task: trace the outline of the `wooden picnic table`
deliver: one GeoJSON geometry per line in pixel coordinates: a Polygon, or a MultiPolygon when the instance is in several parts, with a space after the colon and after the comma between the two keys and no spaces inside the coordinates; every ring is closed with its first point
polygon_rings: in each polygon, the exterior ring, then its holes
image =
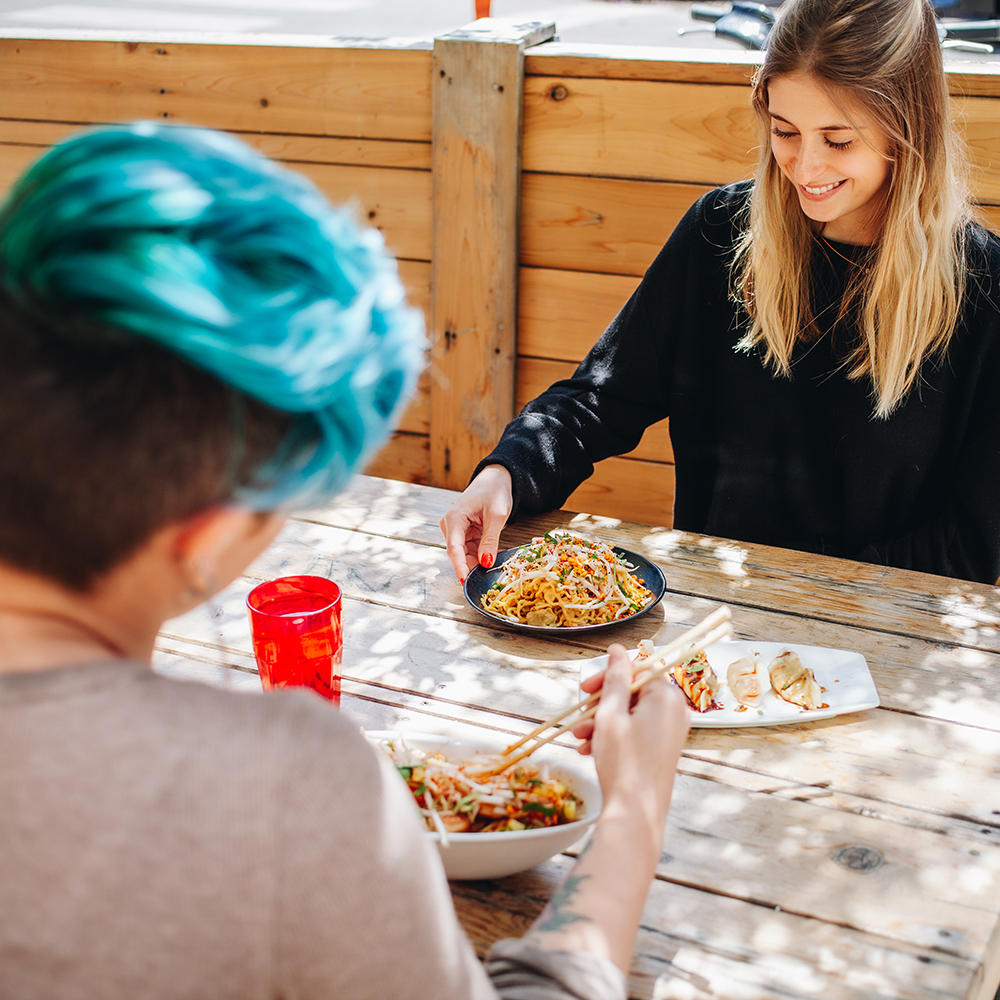
{"type": "MultiPolygon", "coordinates": [[[[600,654],[611,640],[633,645],[644,636],[666,643],[723,602],[731,606],[737,638],[826,646],[862,652],[881,695],[881,708],[824,721],[763,728],[692,730],[681,763],[658,873],[651,885],[631,971],[630,996],[663,1000],[806,998],[993,998],[1000,976],[1000,592],[990,586],[566,512],[522,520],[506,528],[501,544],[515,545],[548,528],[572,525],[653,559],[665,572],[668,591],[658,608],[634,622],[570,641],[525,636],[493,624],[467,605],[451,570],[437,524],[455,493],[362,476],[328,508],[295,518],[250,570],[209,604],[166,625],[156,649],[156,670],[227,686],[258,688],[244,603],[248,590],[260,580],[301,572],[329,576],[344,588],[344,710],[368,727],[417,731],[521,733],[576,698],[579,661],[600,654]]],[[[480,952],[499,937],[523,934],[572,862],[565,854],[520,876],[452,885],[458,915],[480,952]]]]}

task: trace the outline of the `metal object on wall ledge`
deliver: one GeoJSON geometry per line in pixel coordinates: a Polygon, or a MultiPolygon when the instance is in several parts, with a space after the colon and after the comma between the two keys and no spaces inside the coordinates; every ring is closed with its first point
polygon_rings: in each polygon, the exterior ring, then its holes
{"type": "Polygon", "coordinates": [[[762,3],[742,2],[742,0],[734,0],[729,10],[710,6],[694,5],[691,9],[691,16],[694,20],[712,23],[712,28],[683,28],[678,30],[679,35],[703,31],[714,33],[718,37],[734,41],[748,49],[758,51],[765,49],[769,32],[775,20],[775,13],[770,7],[762,3]]]}

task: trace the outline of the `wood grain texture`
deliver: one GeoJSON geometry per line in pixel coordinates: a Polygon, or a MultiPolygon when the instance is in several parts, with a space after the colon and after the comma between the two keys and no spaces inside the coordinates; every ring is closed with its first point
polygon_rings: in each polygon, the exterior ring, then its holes
{"type": "MultiPolygon", "coordinates": [[[[736,50],[702,49],[592,43],[551,42],[526,50],[525,71],[528,75],[686,82],[719,85],[749,85],[755,71],[762,61],[761,53],[736,50]]],[[[949,92],[957,96],[1000,97],[1000,68],[996,63],[969,62],[961,64],[945,64],[949,92]]]]}
{"type": "MultiPolygon", "coordinates": [[[[410,304],[423,311],[425,322],[429,327],[430,299],[430,262],[405,260],[397,261],[400,276],[410,304]]],[[[420,376],[414,396],[400,420],[397,430],[428,436],[430,429],[430,372],[428,367],[420,376]]],[[[423,468],[424,458],[422,453],[419,458],[414,456],[414,467],[423,468]]],[[[413,442],[414,446],[424,453],[424,442],[413,442]]],[[[400,449],[406,444],[402,438],[399,443],[400,449]]],[[[415,481],[428,482],[425,474],[421,479],[415,481]]],[[[427,351],[428,366],[431,354],[427,351]]]]}
{"type": "MultiPolygon", "coordinates": [[[[429,261],[431,253],[431,180],[429,171],[385,169],[295,161],[287,166],[308,176],[334,204],[346,204],[355,206],[360,218],[381,231],[390,250],[400,257],[429,261]]],[[[7,190],[24,170],[43,153],[45,147],[7,144],[0,141],[0,190],[7,190]]]]}
{"type": "MultiPolygon", "coordinates": [[[[711,604],[729,603],[742,614],[777,613],[799,643],[811,632],[823,639],[817,644],[868,652],[856,643],[865,634],[880,637],[870,651],[889,666],[899,656],[903,675],[894,675],[893,687],[904,693],[906,686],[896,681],[920,666],[931,678],[926,701],[904,697],[898,704],[903,711],[921,710],[935,716],[954,698],[960,711],[972,711],[977,698],[1000,700],[1000,669],[993,670],[994,655],[1000,654],[1000,592],[992,586],[847,560],[692,534],[566,511],[519,520],[505,529],[501,541],[504,546],[520,544],[543,531],[572,524],[647,556],[664,568],[679,603],[671,602],[663,610],[679,623],[694,624],[687,614],[707,614],[711,604]],[[971,670],[969,688],[953,677],[971,670]],[[853,629],[843,642],[836,638],[841,625],[853,629]],[[687,613],[681,595],[699,599],[687,613]],[[963,647],[961,658],[952,656],[950,647],[963,647]],[[795,620],[808,613],[808,628],[795,620]],[[912,648],[911,639],[931,644],[912,648]]],[[[329,512],[313,512],[311,520],[334,516],[336,525],[444,547],[437,522],[457,496],[449,490],[409,491],[404,483],[387,483],[358,479],[329,512]]],[[[785,635],[772,625],[759,632],[739,632],[745,638],[785,635]]],[[[676,634],[665,623],[663,635],[671,637],[676,634]]],[[[581,643],[600,652],[601,643],[581,643]]]]}
{"type": "Polygon", "coordinates": [[[524,172],[522,183],[521,263],[525,266],[606,273],[641,277],[683,215],[698,197],[710,190],[710,186],[540,174],[524,172]]]}
{"type": "Polygon", "coordinates": [[[0,85],[4,94],[4,117],[32,120],[78,122],[165,119],[240,131],[258,131],[429,142],[431,138],[430,52],[369,48],[322,48],[28,39],[0,41],[0,85]]]}
{"type": "Polygon", "coordinates": [[[475,30],[435,39],[433,70],[434,133],[433,172],[435,189],[432,268],[432,339],[436,369],[442,377],[431,385],[432,426],[431,464],[434,481],[442,486],[464,487],[477,462],[488,453],[513,414],[517,303],[517,256],[523,98],[523,52],[529,33],[478,37],[475,30]]]}
{"type": "Polygon", "coordinates": [[[576,489],[566,501],[564,507],[569,510],[587,509],[605,517],[626,520],[634,520],[641,517],[648,523],[668,527],[672,524],[672,515],[675,483],[673,465],[622,457],[612,457],[596,464],[594,474],[576,489]]]}
{"type": "Polygon", "coordinates": [[[368,464],[365,469],[365,474],[417,484],[428,484],[431,478],[430,467],[429,437],[425,434],[397,431],[368,464]]]}
{"type": "Polygon", "coordinates": [[[953,112],[959,134],[966,144],[972,163],[973,194],[977,201],[994,204],[1000,202],[1000,98],[969,97],[960,99],[953,99],[953,112]]]}
{"type": "Polygon", "coordinates": [[[44,151],[44,147],[21,145],[0,144],[0,193],[7,191],[17,179],[44,151]]]}
{"type": "MultiPolygon", "coordinates": [[[[387,169],[305,162],[296,162],[288,165],[310,178],[334,204],[354,205],[360,218],[381,231],[391,252],[405,258],[429,261],[431,254],[431,174],[427,171],[387,169]]],[[[44,148],[26,145],[11,145],[0,143],[0,190],[7,190],[28,165],[41,155],[44,148]]]]}
{"type": "Polygon", "coordinates": [[[552,42],[527,50],[525,72],[529,75],[667,81],[728,85],[748,85],[761,59],[761,54],[736,50],[688,49],[652,46],[552,42]]]}
{"type": "MultiPolygon", "coordinates": [[[[518,409],[539,395],[552,384],[558,380],[571,377],[577,366],[573,363],[521,357],[517,362],[516,402],[518,409]]],[[[673,462],[672,447],[669,436],[668,421],[664,419],[647,428],[639,445],[633,450],[625,454],[632,458],[649,460],[655,462],[673,462]]],[[[626,497],[633,486],[625,467],[620,467],[624,478],[617,489],[626,497]]]]}
{"type": "MultiPolygon", "coordinates": [[[[430,375],[426,369],[419,377],[414,394],[400,418],[395,430],[424,437],[430,434],[430,375]]],[[[423,456],[413,455],[412,464],[419,469],[423,467],[423,456]]],[[[411,444],[422,453],[426,446],[424,441],[416,440],[411,444]]],[[[397,446],[402,450],[407,443],[401,438],[397,446]]],[[[425,483],[429,481],[426,475],[417,481],[425,483]]]]}
{"type": "Polygon", "coordinates": [[[521,267],[520,272],[519,299],[518,354],[567,361],[577,362],[583,358],[619,311],[638,285],[636,277],[538,268],[521,267]]]}
{"type": "Polygon", "coordinates": [[[400,278],[404,286],[410,304],[422,310],[429,324],[431,290],[431,267],[428,261],[400,259],[397,263],[400,278]]]}
{"type": "MultiPolygon", "coordinates": [[[[391,167],[429,170],[431,166],[431,144],[427,142],[273,134],[256,132],[237,132],[229,131],[271,158],[291,162],[310,162],[378,167],[391,167]]],[[[81,123],[69,124],[58,122],[17,120],[0,118],[0,143],[33,145],[44,148],[84,127],[81,123]]],[[[96,120],[87,125],[108,124],[96,120]]]]}
{"type": "MultiPolygon", "coordinates": [[[[628,993],[630,998],[692,1000],[725,997],[758,998],[858,1000],[893,997],[909,1000],[939,1000],[943,996],[963,996],[978,974],[975,964],[940,954],[925,956],[919,950],[847,928],[662,881],[654,879],[647,898],[629,974],[628,993]]],[[[563,854],[525,873],[484,883],[451,883],[458,919],[481,955],[499,935],[521,935],[570,870],[572,859],[563,854]]]]}
{"type": "Polygon", "coordinates": [[[749,88],[648,81],[529,77],[525,82],[524,170],[552,173],[642,178],[718,185],[754,176],[758,139],[756,123],[749,106],[749,88]]]}
{"type": "Polygon", "coordinates": [[[431,146],[430,142],[313,136],[305,136],[257,133],[235,133],[250,144],[272,158],[292,163],[308,162],[351,165],[365,167],[391,167],[404,169],[431,170],[431,146]]]}
{"type": "Polygon", "coordinates": [[[313,163],[298,163],[293,166],[313,181],[334,204],[354,205],[362,221],[366,221],[382,232],[389,250],[397,256],[426,261],[431,260],[431,174],[424,171],[367,168],[356,166],[342,166],[313,163]]]}
{"type": "Polygon", "coordinates": [[[983,62],[979,63],[969,63],[959,67],[945,68],[950,93],[958,97],[973,96],[1000,97],[1000,67],[994,62],[983,62]]]}
{"type": "MultiPolygon", "coordinates": [[[[650,888],[629,981],[629,996],[680,1000],[745,997],[791,1000],[828,996],[840,1000],[989,1000],[1000,977],[996,936],[1000,906],[1000,825],[994,812],[1000,793],[1000,649],[984,648],[996,642],[1000,593],[994,588],[585,516],[560,513],[520,521],[504,534],[507,545],[559,524],[570,524],[651,556],[665,569],[670,590],[641,628],[660,642],[675,636],[729,593],[738,635],[859,650],[866,656],[884,708],[825,721],[764,729],[694,731],[684,750],[657,879],[650,888]],[[836,859],[851,844],[879,852],[883,863],[866,872],[851,871],[836,859]]],[[[452,575],[436,523],[455,493],[366,478],[356,480],[331,507],[295,518],[247,573],[205,607],[167,624],[158,646],[158,669],[236,687],[255,683],[244,605],[247,590],[258,580],[292,572],[316,572],[340,581],[345,591],[345,709],[360,718],[425,730],[518,732],[575,696],[579,660],[596,654],[610,638],[635,641],[630,627],[562,643],[497,628],[468,607],[452,575]]],[[[520,877],[452,886],[460,918],[481,953],[498,937],[524,931],[572,863],[562,856],[520,877]]]]}

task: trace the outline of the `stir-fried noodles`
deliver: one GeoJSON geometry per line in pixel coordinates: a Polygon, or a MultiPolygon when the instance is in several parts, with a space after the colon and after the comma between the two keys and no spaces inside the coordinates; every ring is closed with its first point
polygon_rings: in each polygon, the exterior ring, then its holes
{"type": "Polygon", "coordinates": [[[518,623],[547,627],[569,627],[614,622],[638,612],[653,599],[653,594],[629,571],[635,568],[608,544],[567,533],[547,533],[522,548],[505,563],[497,580],[481,599],[482,608],[518,623]]]}
{"type": "Polygon", "coordinates": [[[561,781],[548,775],[546,765],[536,766],[525,760],[483,780],[477,779],[477,772],[485,773],[501,760],[498,754],[479,754],[456,763],[448,760],[440,753],[428,753],[406,746],[404,737],[383,742],[380,747],[389,755],[407,784],[430,830],[440,832],[445,839],[448,833],[510,831],[561,825],[575,820],[584,803],[561,781]]]}

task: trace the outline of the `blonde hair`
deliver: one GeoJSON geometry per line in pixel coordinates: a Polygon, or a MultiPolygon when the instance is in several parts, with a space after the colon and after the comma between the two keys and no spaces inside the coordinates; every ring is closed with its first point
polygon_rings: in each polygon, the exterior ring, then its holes
{"type": "Polygon", "coordinates": [[[815,335],[810,268],[818,231],[801,210],[794,185],[783,175],[771,153],[768,84],[773,78],[798,71],[810,74],[839,103],[868,114],[886,136],[891,164],[888,191],[877,218],[881,234],[866,264],[849,284],[840,312],[855,311],[861,340],[847,361],[849,378],[872,378],[876,414],[885,418],[894,410],[916,381],[923,361],[945,350],[959,318],[966,283],[965,234],[969,213],[964,181],[966,169],[950,125],[949,104],[934,13],[928,0],[792,0],[771,32],[765,60],[754,79],[752,102],[760,130],[760,156],[746,227],[737,245],[733,268],[735,292],[753,320],[740,345],[746,349],[763,343],[766,359],[777,372],[789,375],[795,343],[815,335]]]}

